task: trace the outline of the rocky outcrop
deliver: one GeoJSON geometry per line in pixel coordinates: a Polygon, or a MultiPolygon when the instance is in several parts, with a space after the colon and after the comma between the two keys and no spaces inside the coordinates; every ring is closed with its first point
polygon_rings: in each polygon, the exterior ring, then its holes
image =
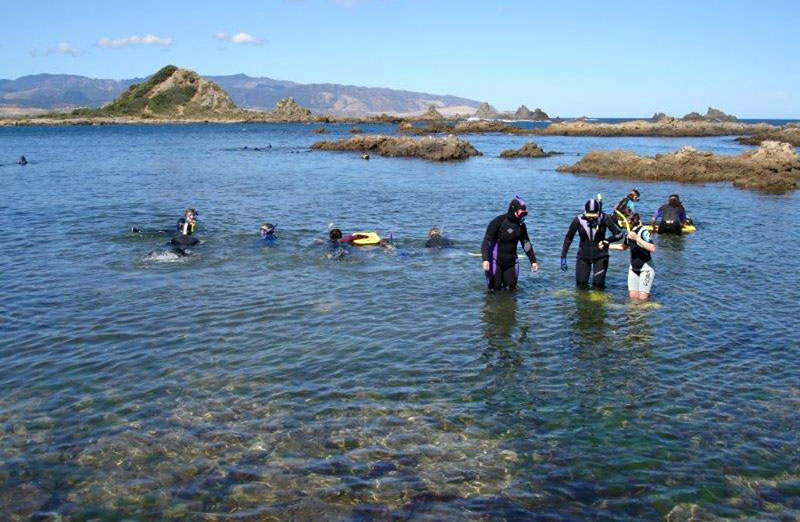
{"type": "Polygon", "coordinates": [[[758,149],[749,151],[737,156],[720,156],[687,147],[673,153],[648,157],[621,150],[590,152],[574,165],[558,167],[558,172],[588,173],[602,177],[636,180],[693,182],[697,183],[716,182],[731,182],[737,187],[775,193],[781,193],[795,189],[800,178],[800,158],[789,144],[765,140],[758,149]]]}
{"type": "Polygon", "coordinates": [[[312,133],[317,134],[327,134],[329,131],[324,127],[320,127],[313,130],[312,129],[312,133]]]}
{"type": "Polygon", "coordinates": [[[352,134],[359,134],[363,133],[363,131],[360,127],[354,126],[352,126],[349,132],[352,134]]]}
{"type": "Polygon", "coordinates": [[[676,119],[670,116],[669,116],[662,112],[657,112],[651,117],[651,121],[655,123],[659,123],[670,122],[675,120],[676,119]]]}
{"type": "Polygon", "coordinates": [[[482,102],[479,106],[474,115],[476,118],[487,119],[495,119],[498,115],[498,111],[486,102],[482,102]]]}
{"type": "Polygon", "coordinates": [[[456,134],[474,134],[497,133],[521,135],[530,134],[529,130],[523,129],[504,122],[479,120],[480,121],[465,121],[457,123],[451,131],[456,134]]]}
{"type": "Polygon", "coordinates": [[[683,121],[696,121],[719,122],[736,122],[737,120],[736,116],[729,115],[720,110],[710,107],[708,107],[705,117],[697,112],[691,112],[683,117],[683,121]]]}
{"type": "Polygon", "coordinates": [[[517,109],[509,119],[518,120],[526,120],[543,121],[549,119],[549,116],[543,111],[539,108],[537,108],[533,111],[531,111],[523,104],[517,109]]]}
{"type": "Polygon", "coordinates": [[[297,104],[293,98],[285,98],[278,101],[274,109],[271,113],[267,113],[276,121],[297,122],[308,121],[313,121],[314,119],[310,110],[304,108],[297,104]]]}
{"type": "Polygon", "coordinates": [[[704,120],[690,121],[668,118],[657,122],[640,120],[612,124],[608,123],[593,123],[586,121],[576,121],[553,123],[544,129],[532,129],[530,133],[538,135],[580,136],[614,137],[623,136],[649,136],[686,137],[751,135],[776,129],[776,127],[765,124],[748,124],[737,122],[709,122],[704,120]]]}
{"type": "Polygon", "coordinates": [[[311,150],[334,151],[347,151],[365,153],[376,153],[382,156],[393,157],[415,157],[435,161],[442,161],[463,160],[473,156],[482,155],[470,143],[452,136],[445,138],[437,138],[427,137],[419,139],[408,137],[403,137],[380,135],[360,135],[336,141],[322,141],[315,143],[311,146],[311,150]]]}
{"type": "Polygon", "coordinates": [[[516,150],[512,149],[506,150],[501,153],[499,157],[508,159],[519,158],[541,158],[561,154],[560,152],[544,151],[540,146],[533,142],[528,142],[521,148],[516,150]]]}
{"type": "Polygon", "coordinates": [[[758,145],[765,141],[776,141],[788,143],[796,147],[800,147],[800,125],[796,124],[789,124],[770,131],[756,134],[752,136],[742,137],[737,138],[738,142],[745,145],[758,145]]]}
{"type": "Polygon", "coordinates": [[[420,118],[422,120],[430,120],[434,121],[443,120],[444,116],[438,112],[435,105],[431,104],[428,109],[420,118]]]}

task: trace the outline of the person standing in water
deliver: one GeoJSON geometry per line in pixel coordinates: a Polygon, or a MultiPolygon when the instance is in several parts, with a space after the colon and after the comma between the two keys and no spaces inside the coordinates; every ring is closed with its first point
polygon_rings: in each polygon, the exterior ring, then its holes
{"type": "Polygon", "coordinates": [[[630,300],[647,301],[650,296],[655,274],[652,264],[652,253],[656,252],[656,247],[653,243],[651,233],[641,225],[639,213],[635,213],[630,218],[631,229],[623,243],[609,246],[610,249],[623,251],[630,248],[630,264],[628,276],[628,287],[630,300]]]}
{"type": "Polygon", "coordinates": [[[574,218],[565,236],[561,254],[561,269],[567,272],[567,254],[575,234],[579,232],[580,240],[576,262],[576,284],[580,287],[587,287],[592,274],[592,288],[601,290],[605,288],[605,278],[609,262],[608,243],[621,240],[623,236],[615,221],[609,218],[602,211],[601,202],[595,199],[586,201],[584,212],[574,218]],[[607,229],[612,233],[612,237],[606,238],[607,229]]]}
{"type": "Polygon", "coordinates": [[[537,272],[539,268],[524,220],[527,213],[526,203],[517,195],[510,203],[507,212],[496,217],[488,225],[482,244],[481,252],[482,260],[482,267],[486,277],[487,285],[490,290],[499,290],[505,287],[511,290],[516,289],[519,271],[519,265],[517,251],[517,246],[520,242],[530,262],[532,272],[537,272]]]}
{"type": "Polygon", "coordinates": [[[197,212],[194,208],[189,208],[184,211],[184,217],[179,219],[176,227],[178,231],[178,234],[172,238],[171,243],[176,246],[195,246],[200,241],[195,237],[193,237],[197,224],[196,220],[197,212]]]}

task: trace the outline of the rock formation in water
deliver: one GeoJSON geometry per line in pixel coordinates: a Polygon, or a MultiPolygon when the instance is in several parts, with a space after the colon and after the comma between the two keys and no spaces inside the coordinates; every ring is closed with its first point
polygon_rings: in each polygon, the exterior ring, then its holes
{"type": "Polygon", "coordinates": [[[729,115],[715,108],[708,107],[706,115],[702,115],[697,112],[691,112],[683,117],[683,121],[696,121],[719,122],[736,122],[737,120],[736,116],[729,115]]]}
{"type": "Polygon", "coordinates": [[[443,115],[437,111],[436,105],[430,104],[428,110],[418,119],[423,120],[431,120],[435,121],[444,119],[443,115]]]}
{"type": "Polygon", "coordinates": [[[360,127],[354,126],[352,126],[349,132],[352,134],[359,134],[363,133],[363,131],[360,127]]]}
{"type": "Polygon", "coordinates": [[[322,141],[315,143],[311,146],[311,150],[336,151],[343,151],[376,153],[382,156],[395,157],[415,157],[435,161],[463,160],[473,156],[482,155],[469,142],[450,136],[446,138],[437,138],[427,137],[419,139],[381,135],[358,135],[350,138],[336,141],[322,141]]]}
{"type": "Polygon", "coordinates": [[[672,154],[661,154],[654,157],[640,156],[634,153],[620,150],[590,152],[574,165],[558,167],[558,172],[588,173],[602,177],[636,180],[694,182],[699,183],[728,181],[737,187],[779,193],[795,189],[800,178],[800,157],[789,144],[765,140],[758,149],[749,151],[737,156],[721,156],[708,152],[703,152],[687,146],[672,154]]]}
{"type": "Polygon", "coordinates": [[[739,122],[711,122],[703,120],[688,121],[671,118],[662,119],[656,122],[643,120],[630,121],[619,123],[595,123],[584,121],[554,122],[546,128],[538,129],[532,129],[529,133],[539,135],[582,136],[613,137],[627,136],[700,137],[704,136],[749,135],[773,130],[777,128],[767,124],[747,124],[739,122]]]}
{"type": "Polygon", "coordinates": [[[327,134],[329,131],[324,127],[320,127],[313,130],[312,129],[312,133],[317,134],[327,134]]]}
{"type": "Polygon", "coordinates": [[[541,158],[561,154],[560,152],[544,151],[540,146],[533,142],[528,142],[521,148],[516,150],[512,149],[506,150],[501,153],[499,157],[508,159],[517,158],[541,158]]]}
{"type": "Polygon", "coordinates": [[[482,102],[476,111],[474,115],[476,118],[487,119],[495,119],[498,115],[498,111],[491,106],[488,102],[482,102]]]}
{"type": "Polygon", "coordinates": [[[765,141],[776,141],[788,143],[796,147],[800,147],[800,124],[789,124],[767,131],[750,136],[737,138],[738,142],[745,145],[758,145],[765,141]]]}
{"type": "Polygon", "coordinates": [[[526,120],[543,121],[549,119],[549,116],[543,111],[539,108],[537,108],[533,111],[531,111],[523,104],[517,109],[509,119],[520,120],[526,120]]]}
{"type": "Polygon", "coordinates": [[[310,110],[302,107],[291,98],[284,98],[277,102],[275,108],[271,113],[267,113],[275,121],[299,122],[306,121],[313,121],[314,119],[310,110]]]}
{"type": "Polygon", "coordinates": [[[660,112],[656,112],[651,118],[651,122],[658,123],[670,122],[675,120],[675,118],[665,114],[666,113],[660,112]]]}

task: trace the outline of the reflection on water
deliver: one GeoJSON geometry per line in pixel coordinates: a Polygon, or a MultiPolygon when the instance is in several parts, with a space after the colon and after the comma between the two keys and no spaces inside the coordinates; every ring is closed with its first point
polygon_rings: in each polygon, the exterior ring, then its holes
{"type": "MultiPolygon", "coordinates": [[[[500,161],[498,152],[523,145],[525,137],[490,135],[468,137],[486,155],[453,165],[381,157],[364,163],[357,155],[304,153],[315,137],[305,125],[0,129],[0,158],[25,152],[31,163],[0,178],[0,222],[4,223],[0,261],[0,520],[589,520],[790,519],[798,517],[800,358],[796,336],[800,195],[763,196],[721,185],[649,184],[640,206],[646,215],[677,190],[702,225],[696,235],[657,238],[653,303],[627,302],[627,253],[613,253],[605,292],[575,291],[573,274],[558,270],[563,231],[582,201],[596,193],[625,195],[630,183],[559,174],[554,169],[595,148],[625,148],[650,155],[688,145],[732,154],[742,147],[729,139],[539,138],[539,144],[564,156],[517,162],[500,161]],[[475,256],[486,224],[516,193],[527,197],[532,211],[527,223],[543,270],[522,275],[516,292],[487,293],[475,256]],[[372,230],[395,237],[396,252],[354,248],[332,262],[314,238],[325,237],[331,221],[346,230],[372,230]],[[200,208],[202,243],[186,258],[172,255],[160,228],[171,227],[185,206],[200,208]],[[426,231],[443,222],[456,247],[435,254],[423,248],[426,231]],[[780,255],[759,258],[765,221],[784,234],[780,255]],[[279,240],[270,248],[258,244],[258,224],[280,222],[279,240]],[[717,220],[719,214],[757,216],[731,227],[717,220]],[[241,149],[272,144],[268,154],[241,149]]],[[[331,139],[349,135],[349,126],[333,126],[331,139]]],[[[394,132],[391,126],[366,126],[364,132],[394,132]]]]}

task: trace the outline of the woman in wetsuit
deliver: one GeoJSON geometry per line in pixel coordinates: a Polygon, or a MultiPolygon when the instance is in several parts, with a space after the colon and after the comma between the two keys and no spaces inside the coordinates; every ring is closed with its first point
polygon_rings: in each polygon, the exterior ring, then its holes
{"type": "Polygon", "coordinates": [[[683,225],[687,223],[687,218],[685,209],[678,195],[670,195],[666,204],[661,206],[653,217],[652,224],[659,234],[681,234],[683,225]]]}
{"type": "Polygon", "coordinates": [[[512,290],[516,287],[519,270],[519,265],[517,251],[517,246],[520,242],[531,264],[531,271],[535,273],[539,269],[534,250],[531,244],[524,219],[527,214],[526,203],[518,195],[510,203],[507,213],[497,216],[488,225],[481,249],[482,265],[487,281],[487,285],[490,290],[499,290],[505,287],[512,290]]]}
{"type": "Polygon", "coordinates": [[[602,212],[602,208],[599,201],[593,199],[586,202],[584,212],[574,218],[565,237],[561,254],[561,269],[567,271],[567,265],[566,256],[576,232],[580,234],[580,242],[576,262],[576,282],[578,287],[587,287],[593,271],[592,287],[596,289],[605,289],[605,277],[609,262],[608,246],[610,242],[615,242],[622,239],[623,235],[616,223],[602,212]],[[606,238],[607,229],[612,233],[612,237],[606,238]]]}

